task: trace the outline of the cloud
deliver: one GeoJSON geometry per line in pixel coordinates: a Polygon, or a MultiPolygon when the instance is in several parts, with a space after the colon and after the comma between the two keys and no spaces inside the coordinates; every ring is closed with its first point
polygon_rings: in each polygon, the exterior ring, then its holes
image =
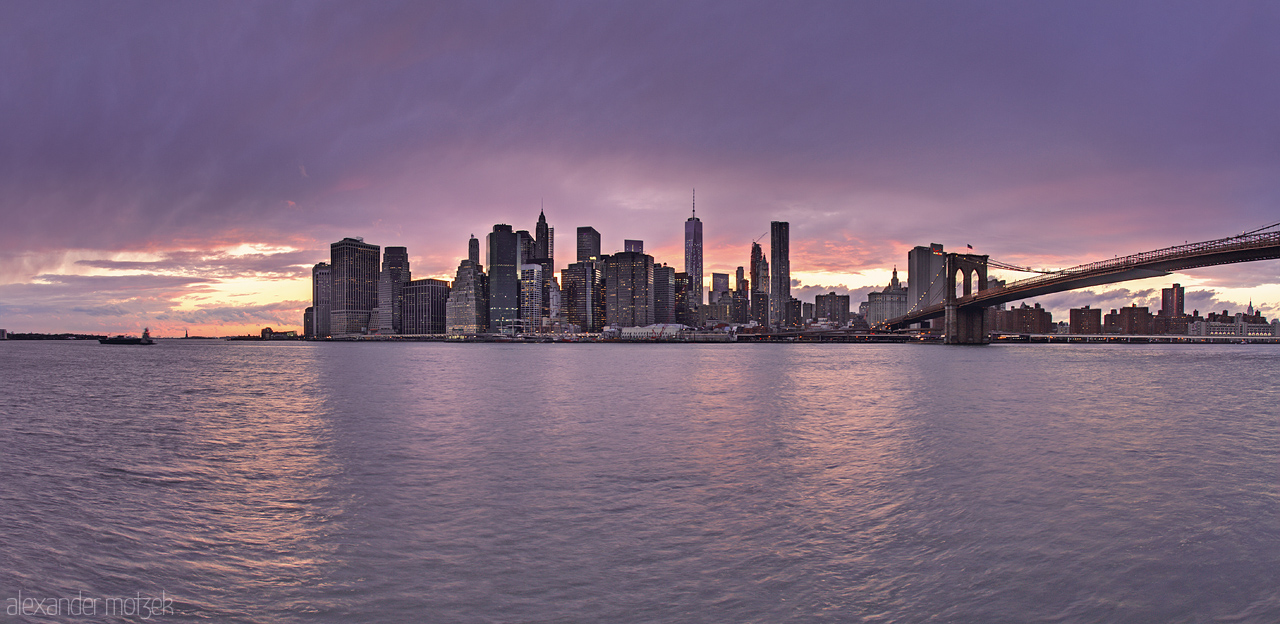
{"type": "MultiPolygon", "coordinates": [[[[499,6],[475,3],[110,5],[9,4],[0,10],[1,105],[17,123],[0,146],[1,282],[70,271],[59,264],[73,249],[90,252],[71,268],[286,281],[327,256],[323,245],[351,234],[381,245],[406,245],[419,275],[451,275],[471,233],[483,237],[494,223],[533,224],[541,198],[563,242],[578,225],[595,225],[610,247],[636,237],[678,266],[692,187],[706,228],[708,269],[746,265],[749,245],[774,219],[791,222],[793,270],[848,274],[904,264],[906,248],[931,242],[975,249],[1016,265],[1067,266],[1201,238],[1223,236],[1274,222],[1280,84],[1257,80],[1280,62],[1280,6],[818,3],[801,10],[767,1],[721,5],[662,1],[600,5],[531,2],[499,6]],[[216,242],[283,244],[302,250],[287,257],[244,258],[174,249],[216,249],[216,242]],[[123,251],[150,251],[158,260],[123,259],[123,251]]],[[[1274,270],[1207,271],[1222,288],[1278,283],[1274,270]]]]}

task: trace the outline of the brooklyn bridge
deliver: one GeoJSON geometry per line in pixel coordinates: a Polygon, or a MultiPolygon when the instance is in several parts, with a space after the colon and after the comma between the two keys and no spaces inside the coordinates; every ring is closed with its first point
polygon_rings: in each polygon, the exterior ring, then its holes
{"type": "Polygon", "coordinates": [[[992,260],[986,255],[947,253],[942,277],[946,280],[942,302],[912,307],[906,315],[886,320],[875,327],[881,330],[902,329],[925,320],[944,318],[944,343],[949,344],[986,344],[990,342],[990,329],[986,325],[985,308],[1019,300],[1065,291],[1144,278],[1165,276],[1175,271],[1227,264],[1280,258],[1280,231],[1266,231],[1277,228],[1277,224],[1232,237],[1175,246],[1053,271],[1036,271],[992,260]],[[1036,276],[995,287],[988,287],[988,268],[1036,272],[1036,276]]]}

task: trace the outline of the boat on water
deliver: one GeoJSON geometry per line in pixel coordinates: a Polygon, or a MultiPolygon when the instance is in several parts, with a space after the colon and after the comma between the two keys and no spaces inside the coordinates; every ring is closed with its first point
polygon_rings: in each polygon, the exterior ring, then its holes
{"type": "Polygon", "coordinates": [[[149,328],[145,328],[141,338],[137,337],[119,335],[114,337],[100,338],[99,341],[102,344],[131,345],[152,345],[156,343],[149,337],[149,328]]]}

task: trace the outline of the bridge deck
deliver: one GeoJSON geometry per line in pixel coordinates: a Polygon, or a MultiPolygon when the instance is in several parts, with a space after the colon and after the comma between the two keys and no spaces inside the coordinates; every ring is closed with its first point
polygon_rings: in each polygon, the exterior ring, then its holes
{"type": "MultiPolygon", "coordinates": [[[[971,295],[955,299],[953,303],[962,308],[987,307],[1053,293],[1099,285],[1167,275],[1173,271],[1242,262],[1280,258],[1280,232],[1265,232],[1176,246],[1087,264],[1010,283],[1004,287],[983,290],[971,295]]],[[[900,328],[916,322],[943,317],[947,304],[936,304],[884,322],[889,327],[900,328]]]]}

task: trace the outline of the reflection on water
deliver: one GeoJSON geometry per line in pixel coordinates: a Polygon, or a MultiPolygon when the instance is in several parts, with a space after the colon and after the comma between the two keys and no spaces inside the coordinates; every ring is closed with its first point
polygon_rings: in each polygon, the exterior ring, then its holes
{"type": "Polygon", "coordinates": [[[179,598],[177,618],[267,622],[290,621],[964,621],[1273,621],[1280,618],[1275,561],[1280,555],[1276,404],[1279,351],[1263,346],[1022,345],[981,348],[887,345],[609,345],[269,344],[169,341],[153,349],[117,349],[77,344],[0,343],[4,389],[0,497],[3,502],[0,592],[110,595],[165,590],[179,598]],[[1208,382],[1231,370],[1251,371],[1227,384],[1208,382]]]}

